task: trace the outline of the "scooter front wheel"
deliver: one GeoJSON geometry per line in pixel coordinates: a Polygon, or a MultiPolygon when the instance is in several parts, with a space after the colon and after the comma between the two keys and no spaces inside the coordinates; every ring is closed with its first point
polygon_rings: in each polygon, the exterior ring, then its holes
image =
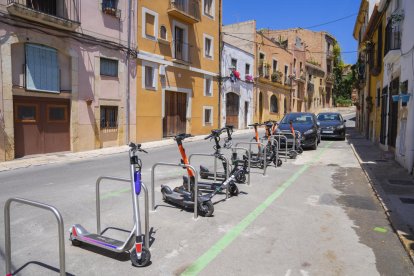
{"type": "Polygon", "coordinates": [[[235,178],[237,183],[245,183],[246,181],[246,175],[244,171],[240,170],[236,175],[235,178]]]}
{"type": "Polygon", "coordinates": [[[229,188],[229,192],[231,196],[238,196],[239,192],[239,190],[236,184],[232,183],[233,184],[230,184],[229,188]]]}
{"type": "Polygon", "coordinates": [[[150,251],[146,247],[142,247],[141,259],[138,259],[135,247],[130,253],[130,258],[133,266],[139,267],[143,267],[148,265],[150,261],[151,257],[151,255],[150,251]]]}
{"type": "Polygon", "coordinates": [[[201,216],[208,217],[212,216],[212,215],[214,211],[214,206],[210,199],[209,201],[207,201],[203,202],[198,205],[199,212],[201,216]]]}

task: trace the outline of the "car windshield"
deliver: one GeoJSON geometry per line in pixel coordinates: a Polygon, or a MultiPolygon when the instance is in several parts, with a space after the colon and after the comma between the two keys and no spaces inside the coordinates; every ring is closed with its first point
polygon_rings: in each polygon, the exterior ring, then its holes
{"type": "Polygon", "coordinates": [[[289,124],[291,120],[293,124],[311,124],[313,123],[313,119],[311,114],[287,114],[283,119],[281,122],[283,124],[289,124]]]}
{"type": "Polygon", "coordinates": [[[339,115],[337,114],[319,114],[317,118],[320,121],[341,121],[341,119],[339,115]]]}

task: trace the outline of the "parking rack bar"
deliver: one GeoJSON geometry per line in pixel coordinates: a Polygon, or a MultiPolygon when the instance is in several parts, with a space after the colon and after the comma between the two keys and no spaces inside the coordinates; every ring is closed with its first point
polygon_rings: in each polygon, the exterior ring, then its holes
{"type": "Polygon", "coordinates": [[[151,175],[151,197],[152,201],[151,208],[152,211],[155,211],[155,168],[161,166],[178,167],[192,170],[194,174],[195,179],[194,188],[194,219],[197,219],[198,215],[198,205],[197,207],[198,199],[198,173],[196,169],[193,166],[185,164],[178,164],[170,163],[158,162],[160,163],[156,163],[152,166],[151,175]]]}
{"type": "Polygon", "coordinates": [[[247,185],[250,186],[251,181],[249,180],[251,179],[250,176],[251,162],[251,158],[250,151],[248,149],[241,147],[232,147],[232,152],[236,152],[238,150],[243,150],[247,153],[248,161],[248,166],[249,170],[248,175],[248,181],[247,185]]]}
{"type": "MultiPolygon", "coordinates": [[[[194,153],[189,156],[189,162],[191,165],[191,160],[193,156],[199,156],[210,157],[214,157],[214,177],[213,182],[216,183],[217,181],[217,160],[218,158],[216,154],[210,154],[198,153],[194,153]]],[[[221,156],[225,159],[227,166],[226,179],[228,179],[229,178],[230,166],[228,158],[223,155],[221,156]]],[[[226,189],[226,199],[228,199],[229,195],[229,184],[226,189]]]]}
{"type": "Polygon", "coordinates": [[[288,140],[286,136],[281,134],[274,134],[276,135],[272,135],[273,139],[277,139],[278,143],[278,150],[281,150],[280,146],[281,144],[281,139],[284,139],[285,141],[285,162],[287,162],[288,152],[288,140]]]}
{"type": "MultiPolygon", "coordinates": [[[[122,182],[126,182],[131,183],[130,179],[115,177],[106,176],[102,176],[97,179],[96,184],[96,206],[97,228],[97,233],[102,235],[101,230],[101,214],[100,209],[101,211],[100,204],[100,185],[103,179],[104,180],[110,180],[122,182]]],[[[141,185],[143,189],[144,193],[145,209],[145,236],[144,245],[148,247],[149,249],[149,199],[148,190],[144,183],[142,181],[141,185]]]]}
{"type": "Polygon", "coordinates": [[[60,274],[62,276],[66,275],[65,260],[64,234],[64,226],[63,219],[59,211],[53,206],[38,202],[26,199],[20,198],[11,198],[6,201],[4,209],[5,231],[5,248],[6,270],[6,276],[12,276],[11,265],[11,245],[10,222],[10,207],[12,202],[15,202],[34,207],[51,211],[55,216],[57,220],[58,224],[59,250],[59,254],[60,274]]]}
{"type": "MultiPolygon", "coordinates": [[[[264,152],[263,172],[263,176],[267,175],[266,174],[267,165],[267,161],[266,158],[267,158],[266,154],[265,145],[263,143],[259,142],[240,142],[236,144],[236,148],[237,147],[240,145],[249,145],[249,152],[251,152],[251,149],[252,145],[256,145],[260,144],[264,148],[263,152],[264,152]]],[[[258,156],[260,156],[260,152],[259,151],[258,156]]],[[[250,165],[249,168],[250,170],[250,165]]]]}

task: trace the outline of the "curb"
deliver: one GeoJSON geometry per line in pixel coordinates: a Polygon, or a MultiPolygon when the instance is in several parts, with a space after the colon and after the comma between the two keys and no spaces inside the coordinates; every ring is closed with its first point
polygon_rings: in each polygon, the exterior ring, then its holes
{"type": "Polygon", "coordinates": [[[388,220],[393,230],[397,235],[397,236],[404,248],[412,263],[414,264],[414,252],[412,252],[411,247],[414,243],[414,242],[407,239],[404,236],[406,233],[399,231],[396,225],[399,225],[399,223],[393,220],[390,215],[391,211],[387,206],[385,202],[381,197],[380,194],[386,194],[379,185],[375,188],[375,178],[371,178],[366,170],[362,167],[363,162],[360,157],[352,143],[349,143],[350,146],[367,180],[374,193],[375,197],[377,198],[381,205],[384,210],[388,220]]]}
{"type": "MultiPolygon", "coordinates": [[[[67,162],[68,163],[83,160],[88,160],[98,156],[105,156],[127,152],[129,147],[125,145],[123,146],[111,147],[79,152],[64,152],[47,154],[43,154],[40,156],[29,157],[21,159],[17,159],[0,163],[0,172],[16,170],[17,169],[41,166],[49,164],[55,164],[67,162]]],[[[144,149],[153,149],[175,144],[175,141],[171,138],[163,140],[153,141],[141,143],[144,149]]],[[[198,135],[188,138],[186,141],[190,143],[203,140],[207,135],[198,135]]],[[[241,130],[237,130],[232,134],[235,136],[246,134],[251,132],[251,129],[243,129],[241,130]]]]}

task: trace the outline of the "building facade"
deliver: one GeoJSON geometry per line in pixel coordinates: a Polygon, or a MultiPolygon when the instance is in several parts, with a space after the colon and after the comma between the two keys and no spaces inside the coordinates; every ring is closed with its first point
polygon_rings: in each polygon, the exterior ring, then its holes
{"type": "Polygon", "coordinates": [[[227,125],[232,125],[236,128],[240,129],[247,128],[253,121],[253,109],[254,105],[253,96],[253,72],[254,56],[236,47],[224,42],[223,44],[221,69],[222,75],[222,100],[221,112],[222,116],[221,120],[222,126],[227,125]]]}
{"type": "Polygon", "coordinates": [[[134,140],[135,124],[133,110],[128,109],[127,98],[134,98],[135,92],[128,95],[125,91],[135,91],[135,70],[129,70],[127,64],[135,68],[130,49],[135,47],[127,41],[135,41],[135,36],[128,37],[128,10],[135,8],[128,6],[128,0],[95,2],[89,1],[47,1],[0,0],[0,19],[2,26],[0,30],[1,44],[0,49],[1,79],[0,94],[0,117],[2,126],[0,136],[0,161],[9,160],[26,155],[65,151],[80,151],[125,144],[129,140],[134,140]]]}
{"type": "Polygon", "coordinates": [[[136,137],[139,142],[158,140],[181,133],[189,133],[196,135],[209,133],[211,129],[218,128],[220,123],[219,116],[219,92],[220,50],[221,0],[181,0],[157,1],[143,0],[138,2],[138,21],[137,25],[138,57],[136,73],[137,79],[136,120],[137,124],[136,137]]]}
{"type": "Polygon", "coordinates": [[[324,107],[332,107],[333,103],[333,90],[334,78],[333,76],[334,60],[333,48],[336,43],[336,39],[329,33],[322,31],[319,32],[298,28],[282,30],[266,30],[266,35],[275,40],[283,42],[291,48],[297,47],[302,44],[302,47],[295,51],[305,53],[305,58],[307,63],[319,67],[324,73],[323,79],[321,87],[321,92],[323,100],[320,105],[315,103],[319,102],[317,95],[308,95],[306,100],[312,102],[311,106],[316,106],[313,110],[309,110],[315,112],[324,107]]]}

